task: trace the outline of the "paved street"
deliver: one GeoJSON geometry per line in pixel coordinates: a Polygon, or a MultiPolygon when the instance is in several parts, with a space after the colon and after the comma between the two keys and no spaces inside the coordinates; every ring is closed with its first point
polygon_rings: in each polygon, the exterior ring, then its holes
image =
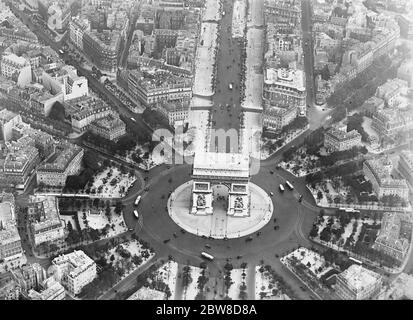
{"type": "Polygon", "coordinates": [[[273,200],[274,208],[273,217],[269,223],[262,229],[259,238],[254,233],[252,241],[246,242],[246,237],[227,240],[217,240],[198,237],[188,233],[182,234],[179,227],[171,220],[166,209],[168,194],[178,186],[190,179],[191,165],[174,166],[164,175],[150,183],[150,192],[143,194],[138,210],[142,218],[141,222],[143,227],[137,221],[133,214],[135,208],[133,204],[136,194],[131,193],[123,200],[126,207],[124,214],[125,221],[128,226],[136,229],[139,237],[151,243],[159,257],[166,257],[170,254],[180,263],[189,263],[198,266],[201,261],[200,252],[204,250],[206,244],[212,245],[209,251],[216,258],[211,264],[217,271],[221,270],[227,259],[231,259],[234,266],[244,261],[257,265],[262,258],[276,262],[275,253],[280,255],[290,248],[300,245],[310,245],[306,237],[311,228],[312,223],[319,210],[314,204],[314,200],[308,190],[301,184],[299,179],[293,179],[292,175],[281,170],[276,170],[273,175],[268,172],[275,168],[262,167],[259,173],[252,177],[252,182],[259,184],[264,190],[274,192],[273,200]],[[288,178],[296,187],[294,191],[285,191],[282,195],[278,190],[278,185],[285,182],[288,178]],[[304,199],[301,205],[298,201],[299,194],[304,194],[304,199]],[[275,231],[273,226],[278,225],[279,229],[275,231]],[[243,257],[239,260],[235,259],[239,255],[243,257]],[[276,224],[272,221],[276,217],[276,224]],[[169,239],[168,244],[163,242],[169,239]],[[172,236],[175,232],[177,237],[172,236]]]}
{"type": "Polygon", "coordinates": [[[304,57],[304,63],[306,78],[307,100],[307,105],[313,106],[315,102],[314,74],[314,62],[312,32],[311,9],[311,0],[302,0],[302,18],[301,22],[303,35],[303,40],[302,38],[304,57]]]}
{"type": "MultiPolygon", "coordinates": [[[[226,130],[233,129],[238,130],[240,123],[239,115],[241,110],[240,92],[241,70],[242,62],[241,53],[242,51],[240,42],[231,36],[232,28],[233,2],[229,0],[223,1],[223,10],[227,13],[222,18],[219,24],[219,36],[218,51],[216,59],[217,66],[216,79],[215,77],[216,92],[213,98],[214,105],[212,111],[212,125],[214,129],[222,129],[226,130]],[[231,83],[232,89],[228,88],[231,83]]],[[[231,151],[227,145],[225,150],[213,150],[211,151],[227,152],[231,151]]]]}

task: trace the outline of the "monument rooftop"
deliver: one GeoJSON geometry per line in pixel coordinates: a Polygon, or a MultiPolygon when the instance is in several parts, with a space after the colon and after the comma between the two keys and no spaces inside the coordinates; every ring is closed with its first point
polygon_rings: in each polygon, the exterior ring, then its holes
{"type": "Polygon", "coordinates": [[[241,178],[249,179],[249,159],[248,155],[239,153],[226,153],[204,152],[197,152],[195,155],[194,162],[193,175],[196,176],[219,176],[222,178],[228,177],[241,178]]]}

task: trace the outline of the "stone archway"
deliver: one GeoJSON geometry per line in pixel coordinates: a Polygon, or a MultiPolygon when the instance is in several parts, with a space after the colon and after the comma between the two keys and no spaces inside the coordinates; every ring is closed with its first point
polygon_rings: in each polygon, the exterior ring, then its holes
{"type": "Polygon", "coordinates": [[[198,194],[203,196],[201,198],[210,200],[209,207],[207,201],[201,201],[200,206],[195,213],[190,211],[194,202],[194,185],[200,181],[190,180],[177,188],[169,197],[167,207],[169,215],[175,223],[185,230],[195,235],[211,237],[216,239],[235,238],[241,237],[257,231],[269,222],[274,211],[272,200],[266,192],[258,186],[253,183],[249,182],[247,186],[248,190],[248,198],[247,202],[248,208],[248,215],[242,215],[245,211],[240,209],[237,202],[245,190],[240,190],[236,183],[231,183],[231,189],[217,182],[210,184],[205,182],[205,190],[198,190],[198,194]],[[223,195],[228,193],[228,201],[223,200],[219,203],[212,204],[213,199],[213,195],[219,188],[223,195]],[[223,206],[228,204],[228,208],[224,208],[223,206]],[[191,202],[191,206],[187,205],[191,202]]]}
{"type": "Polygon", "coordinates": [[[228,202],[229,193],[231,186],[230,184],[226,183],[222,182],[224,183],[216,183],[212,184],[213,201],[213,205],[214,204],[218,202],[228,202]]]}

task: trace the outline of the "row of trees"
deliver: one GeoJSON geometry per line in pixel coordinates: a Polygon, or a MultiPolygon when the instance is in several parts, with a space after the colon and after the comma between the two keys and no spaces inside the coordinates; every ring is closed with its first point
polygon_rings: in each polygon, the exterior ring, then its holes
{"type": "Polygon", "coordinates": [[[195,300],[204,300],[206,299],[204,291],[205,289],[205,285],[208,283],[209,279],[207,276],[206,271],[207,266],[205,262],[202,262],[200,266],[202,270],[200,275],[197,281],[197,284],[198,292],[195,298],[195,300]]]}
{"type": "Polygon", "coordinates": [[[142,119],[151,127],[155,129],[159,128],[163,128],[168,129],[172,131],[172,129],[166,117],[159,111],[155,109],[150,108],[146,108],[142,114],[142,119]]]}
{"type": "Polygon", "coordinates": [[[350,111],[359,107],[369,98],[375,94],[377,87],[385,83],[390,78],[394,78],[397,73],[398,64],[392,66],[392,62],[389,57],[386,55],[378,59],[368,68],[351,81],[345,84],[337,90],[327,99],[327,103],[331,106],[336,106],[331,116],[335,123],[345,118],[346,114],[346,110],[350,111]]]}
{"type": "Polygon", "coordinates": [[[296,117],[292,122],[285,126],[281,129],[281,133],[286,133],[297,130],[302,129],[308,125],[308,119],[305,117],[296,117]]]}
{"type": "Polygon", "coordinates": [[[352,149],[341,151],[334,152],[328,155],[324,156],[319,156],[320,166],[324,167],[325,166],[331,166],[335,164],[340,161],[356,158],[359,154],[365,154],[369,153],[365,146],[362,147],[353,147],[352,149]]]}
{"type": "Polygon", "coordinates": [[[327,169],[323,171],[319,171],[312,174],[306,175],[306,183],[311,185],[315,189],[315,184],[336,177],[340,177],[351,174],[357,172],[362,169],[362,161],[355,160],[357,161],[352,161],[339,166],[335,166],[327,169]]]}
{"type": "Polygon", "coordinates": [[[348,131],[350,131],[355,130],[359,132],[361,136],[361,140],[365,142],[368,142],[369,135],[367,133],[364,129],[362,125],[364,120],[363,119],[363,115],[359,113],[357,113],[351,116],[348,116],[347,121],[348,119],[347,130],[348,131]]]}

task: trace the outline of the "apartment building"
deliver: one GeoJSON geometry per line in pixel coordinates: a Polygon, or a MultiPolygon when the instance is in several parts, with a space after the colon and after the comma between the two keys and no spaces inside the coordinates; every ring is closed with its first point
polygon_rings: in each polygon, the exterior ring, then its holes
{"type": "Polygon", "coordinates": [[[94,280],[97,274],[96,263],[82,251],[78,250],[71,253],[65,255],[61,255],[52,260],[52,264],[55,268],[56,271],[55,276],[71,294],[76,295],[80,293],[84,286],[88,284],[94,280]]]}
{"type": "Polygon", "coordinates": [[[0,109],[0,140],[7,141],[11,140],[13,136],[13,129],[17,124],[22,123],[22,119],[20,115],[14,113],[6,109],[2,109],[1,111],[0,109]]]}
{"type": "Polygon", "coordinates": [[[269,128],[278,130],[282,128],[292,122],[297,116],[297,109],[295,106],[285,107],[285,108],[274,106],[266,106],[263,113],[263,126],[269,128]]]}
{"type": "Polygon", "coordinates": [[[83,37],[86,32],[90,32],[90,23],[87,19],[79,17],[73,17],[69,24],[69,36],[71,43],[73,43],[75,47],[83,51],[83,37]]]}
{"type": "Polygon", "coordinates": [[[348,150],[361,145],[361,137],[360,133],[356,130],[352,130],[349,132],[347,132],[347,125],[339,128],[331,128],[324,133],[324,147],[331,152],[335,152],[348,150]]]}
{"type": "Polygon", "coordinates": [[[301,22],[301,2],[297,0],[265,0],[264,5],[264,15],[266,22],[273,22],[280,19],[284,21],[293,25],[299,25],[301,22]]]}
{"type": "Polygon", "coordinates": [[[163,101],[157,105],[158,109],[167,118],[169,123],[172,127],[185,126],[189,121],[190,100],[178,100],[174,101],[163,101]]]}
{"type": "Polygon", "coordinates": [[[19,259],[23,256],[23,250],[21,245],[21,241],[19,233],[17,229],[17,224],[15,212],[15,205],[14,198],[13,194],[2,192],[0,195],[0,260],[7,262],[13,261],[17,261],[16,267],[20,265],[19,259]]]}
{"type": "Polygon", "coordinates": [[[395,79],[390,79],[385,83],[377,88],[376,93],[376,97],[383,99],[388,107],[394,107],[398,105],[398,100],[402,95],[406,95],[408,90],[408,85],[407,81],[397,78],[393,78],[395,79]]]}
{"type": "Polygon", "coordinates": [[[78,133],[85,132],[89,127],[91,123],[97,120],[106,117],[114,111],[105,102],[100,99],[89,96],[84,96],[84,97],[73,99],[64,103],[66,114],[70,116],[73,130],[78,133]]]}
{"type": "Polygon", "coordinates": [[[267,68],[265,71],[263,93],[263,97],[268,100],[273,104],[285,106],[293,106],[298,108],[302,111],[306,112],[306,99],[305,76],[303,70],[293,69],[285,69],[281,68],[277,69],[273,68],[267,68]]]}
{"type": "Polygon", "coordinates": [[[128,86],[129,92],[134,98],[138,100],[146,106],[155,105],[157,102],[164,101],[183,100],[192,98],[192,87],[191,80],[187,78],[175,76],[169,71],[153,68],[143,68],[140,70],[130,70],[128,77],[128,86]]]}
{"type": "Polygon", "coordinates": [[[113,30],[104,30],[101,32],[96,31],[98,30],[93,30],[89,32],[84,32],[83,37],[83,51],[94,64],[100,69],[105,71],[114,72],[117,70],[117,65],[120,54],[122,50],[123,40],[119,31],[113,30]]]}
{"type": "Polygon", "coordinates": [[[31,196],[29,205],[28,206],[28,212],[30,219],[33,239],[36,246],[46,242],[52,242],[64,238],[65,234],[64,225],[60,219],[57,198],[53,196],[31,196]]]}
{"type": "Polygon", "coordinates": [[[66,293],[64,287],[52,277],[50,277],[44,281],[42,290],[37,291],[32,289],[28,292],[28,295],[29,299],[34,300],[64,300],[66,296],[66,293]]]}
{"type": "Polygon", "coordinates": [[[34,146],[34,142],[29,136],[25,136],[16,141],[6,142],[5,146],[0,144],[0,187],[14,187],[18,189],[24,190],[30,177],[34,172],[35,167],[40,161],[39,152],[34,146]]]}
{"type": "Polygon", "coordinates": [[[380,158],[366,160],[363,164],[363,172],[365,176],[372,184],[373,189],[379,198],[388,195],[396,195],[403,199],[407,199],[409,190],[406,181],[403,179],[396,179],[392,178],[391,174],[393,167],[392,162],[386,157],[382,157],[380,158]]]}
{"type": "Polygon", "coordinates": [[[367,300],[375,297],[379,292],[381,288],[382,284],[382,277],[378,274],[361,266],[362,265],[353,264],[347,269],[341,273],[337,275],[336,280],[335,290],[338,295],[344,300],[367,300]]]}
{"type": "Polygon", "coordinates": [[[372,117],[373,121],[372,124],[372,128],[377,132],[380,137],[385,137],[394,138],[400,133],[413,129],[413,116],[412,109],[409,107],[405,109],[392,108],[388,108],[380,109],[375,112],[372,117]]]}
{"type": "Polygon", "coordinates": [[[68,143],[60,143],[56,148],[54,155],[42,163],[37,169],[37,183],[51,186],[64,187],[68,176],[78,174],[81,168],[84,151],[81,147],[68,143]]]}
{"type": "Polygon", "coordinates": [[[113,141],[117,140],[121,137],[126,134],[126,125],[119,117],[116,113],[112,113],[105,117],[97,120],[91,123],[90,128],[89,126],[91,132],[108,140],[113,141]]]}
{"type": "Polygon", "coordinates": [[[0,62],[0,69],[1,75],[16,82],[20,86],[24,86],[28,84],[32,81],[32,71],[30,63],[26,58],[20,57],[13,53],[9,53],[3,55],[0,62]]]}
{"type": "Polygon", "coordinates": [[[412,227],[412,223],[410,213],[396,212],[385,212],[383,216],[380,230],[374,243],[374,248],[391,256],[400,261],[403,261],[407,254],[409,247],[412,227]]]}

